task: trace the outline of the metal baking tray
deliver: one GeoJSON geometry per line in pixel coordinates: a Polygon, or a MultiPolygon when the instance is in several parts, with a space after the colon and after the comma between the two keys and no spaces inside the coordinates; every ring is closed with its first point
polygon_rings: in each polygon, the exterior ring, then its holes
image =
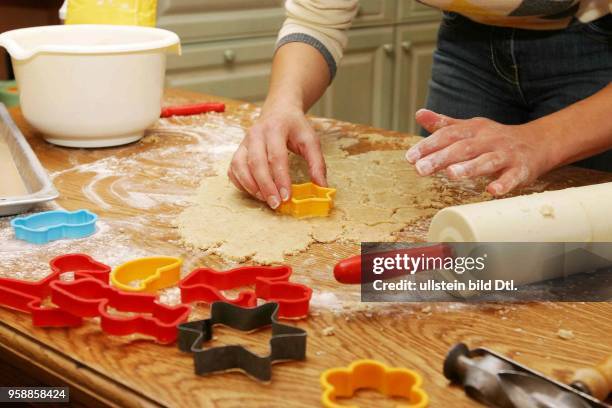
{"type": "MultiPolygon", "coordinates": [[[[6,142],[27,190],[29,192],[27,195],[11,197],[0,197],[0,216],[11,215],[21,213],[26,211],[36,204],[48,201],[53,200],[59,196],[49,177],[25,138],[12,119],[4,104],[0,103],[0,138],[4,138],[6,142]]],[[[0,182],[2,182],[2,175],[0,175],[0,182]]]]}

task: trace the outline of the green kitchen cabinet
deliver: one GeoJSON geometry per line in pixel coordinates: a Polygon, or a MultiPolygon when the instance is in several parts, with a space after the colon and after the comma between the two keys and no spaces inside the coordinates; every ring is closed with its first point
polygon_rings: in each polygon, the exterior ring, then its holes
{"type": "MultiPolygon", "coordinates": [[[[261,36],[275,36],[285,19],[284,0],[158,0],[158,26],[176,32],[184,44],[205,41],[212,41],[236,38],[251,38],[261,36]]],[[[353,26],[358,27],[388,24],[393,24],[396,13],[396,0],[361,0],[353,26]]]]}
{"type": "Polygon", "coordinates": [[[166,82],[168,87],[182,88],[209,94],[222,96],[255,103],[262,102],[265,98],[268,87],[272,55],[275,44],[275,36],[251,39],[231,40],[184,45],[182,56],[169,56],[166,82]]]}
{"type": "Polygon", "coordinates": [[[437,10],[414,0],[398,0],[397,7],[397,22],[401,23],[410,22],[417,23],[426,21],[439,20],[441,13],[437,10]]]}
{"type": "Polygon", "coordinates": [[[395,61],[394,74],[395,92],[393,96],[393,115],[392,128],[399,131],[411,133],[418,133],[418,127],[414,119],[414,113],[419,109],[425,106],[431,70],[433,55],[436,45],[436,41],[439,24],[438,22],[407,24],[397,27],[395,44],[397,57],[395,61]]]}
{"type": "Polygon", "coordinates": [[[391,24],[394,22],[396,14],[396,0],[360,0],[356,16],[352,26],[355,28],[370,26],[377,26],[391,24]]]}
{"type": "Polygon", "coordinates": [[[284,20],[283,0],[158,0],[158,26],[176,32],[184,44],[223,40],[239,38],[250,38],[275,35],[284,20]]]}
{"type": "MultiPolygon", "coordinates": [[[[393,46],[394,32],[391,27],[353,29],[349,34],[350,40],[337,77],[319,103],[309,113],[360,123],[366,123],[381,127],[389,127],[391,123],[393,80],[394,51],[393,46]]],[[[171,87],[190,89],[195,91],[258,103],[265,99],[269,82],[271,57],[275,44],[275,37],[267,37],[253,39],[224,41],[199,44],[187,44],[183,46],[183,56],[169,56],[168,64],[167,85],[171,87]]]]}
{"type": "Polygon", "coordinates": [[[379,27],[355,29],[349,33],[349,44],[339,68],[335,79],[320,101],[314,106],[310,113],[318,116],[329,117],[355,123],[364,123],[379,127],[389,128],[391,124],[393,83],[394,35],[392,27],[379,27]]]}

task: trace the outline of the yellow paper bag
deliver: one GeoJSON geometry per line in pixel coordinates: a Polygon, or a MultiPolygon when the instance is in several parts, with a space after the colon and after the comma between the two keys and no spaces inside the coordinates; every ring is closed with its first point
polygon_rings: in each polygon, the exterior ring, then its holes
{"type": "Polygon", "coordinates": [[[68,5],[65,24],[102,24],[125,25],[156,26],[156,16],[157,0],[68,0],[68,5]]]}

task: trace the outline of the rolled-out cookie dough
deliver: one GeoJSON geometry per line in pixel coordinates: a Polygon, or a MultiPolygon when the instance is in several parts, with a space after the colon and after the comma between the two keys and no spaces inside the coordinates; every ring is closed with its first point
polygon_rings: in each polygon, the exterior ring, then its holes
{"type": "MultiPolygon", "coordinates": [[[[228,180],[226,174],[228,159],[217,164],[217,175],[204,179],[196,194],[192,205],[184,210],[178,217],[177,224],[182,240],[189,245],[214,252],[225,258],[241,261],[247,259],[260,263],[282,262],[285,256],[305,250],[314,242],[350,241],[354,242],[394,240],[393,235],[421,217],[432,215],[436,210],[419,205],[423,197],[432,197],[433,179],[420,177],[404,159],[405,150],[374,151],[350,156],[343,148],[348,146],[347,140],[322,139],[328,171],[328,184],[337,189],[334,207],[329,217],[323,218],[298,219],[275,213],[264,204],[236,190],[228,180]]],[[[308,180],[305,162],[300,158],[294,155],[291,159],[292,180],[295,184],[308,180]]]]}

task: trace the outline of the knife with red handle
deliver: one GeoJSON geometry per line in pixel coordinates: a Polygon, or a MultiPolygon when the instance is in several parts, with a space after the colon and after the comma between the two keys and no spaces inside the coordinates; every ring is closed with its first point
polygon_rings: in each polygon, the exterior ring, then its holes
{"type": "MultiPolygon", "coordinates": [[[[446,244],[435,244],[433,245],[409,248],[377,252],[353,256],[340,261],[336,265],[334,269],[334,277],[338,282],[348,284],[355,284],[362,283],[362,270],[361,272],[362,259],[371,263],[375,257],[393,257],[398,254],[413,257],[437,258],[438,257],[444,258],[453,256],[452,248],[446,244]]],[[[424,268],[418,268],[414,271],[398,270],[386,270],[383,277],[388,278],[419,272],[424,268]]]]}
{"type": "Polygon", "coordinates": [[[171,106],[162,108],[161,115],[159,115],[163,118],[174,116],[187,116],[210,112],[225,112],[225,104],[216,102],[206,102],[204,103],[200,103],[187,105],[171,106]]]}

